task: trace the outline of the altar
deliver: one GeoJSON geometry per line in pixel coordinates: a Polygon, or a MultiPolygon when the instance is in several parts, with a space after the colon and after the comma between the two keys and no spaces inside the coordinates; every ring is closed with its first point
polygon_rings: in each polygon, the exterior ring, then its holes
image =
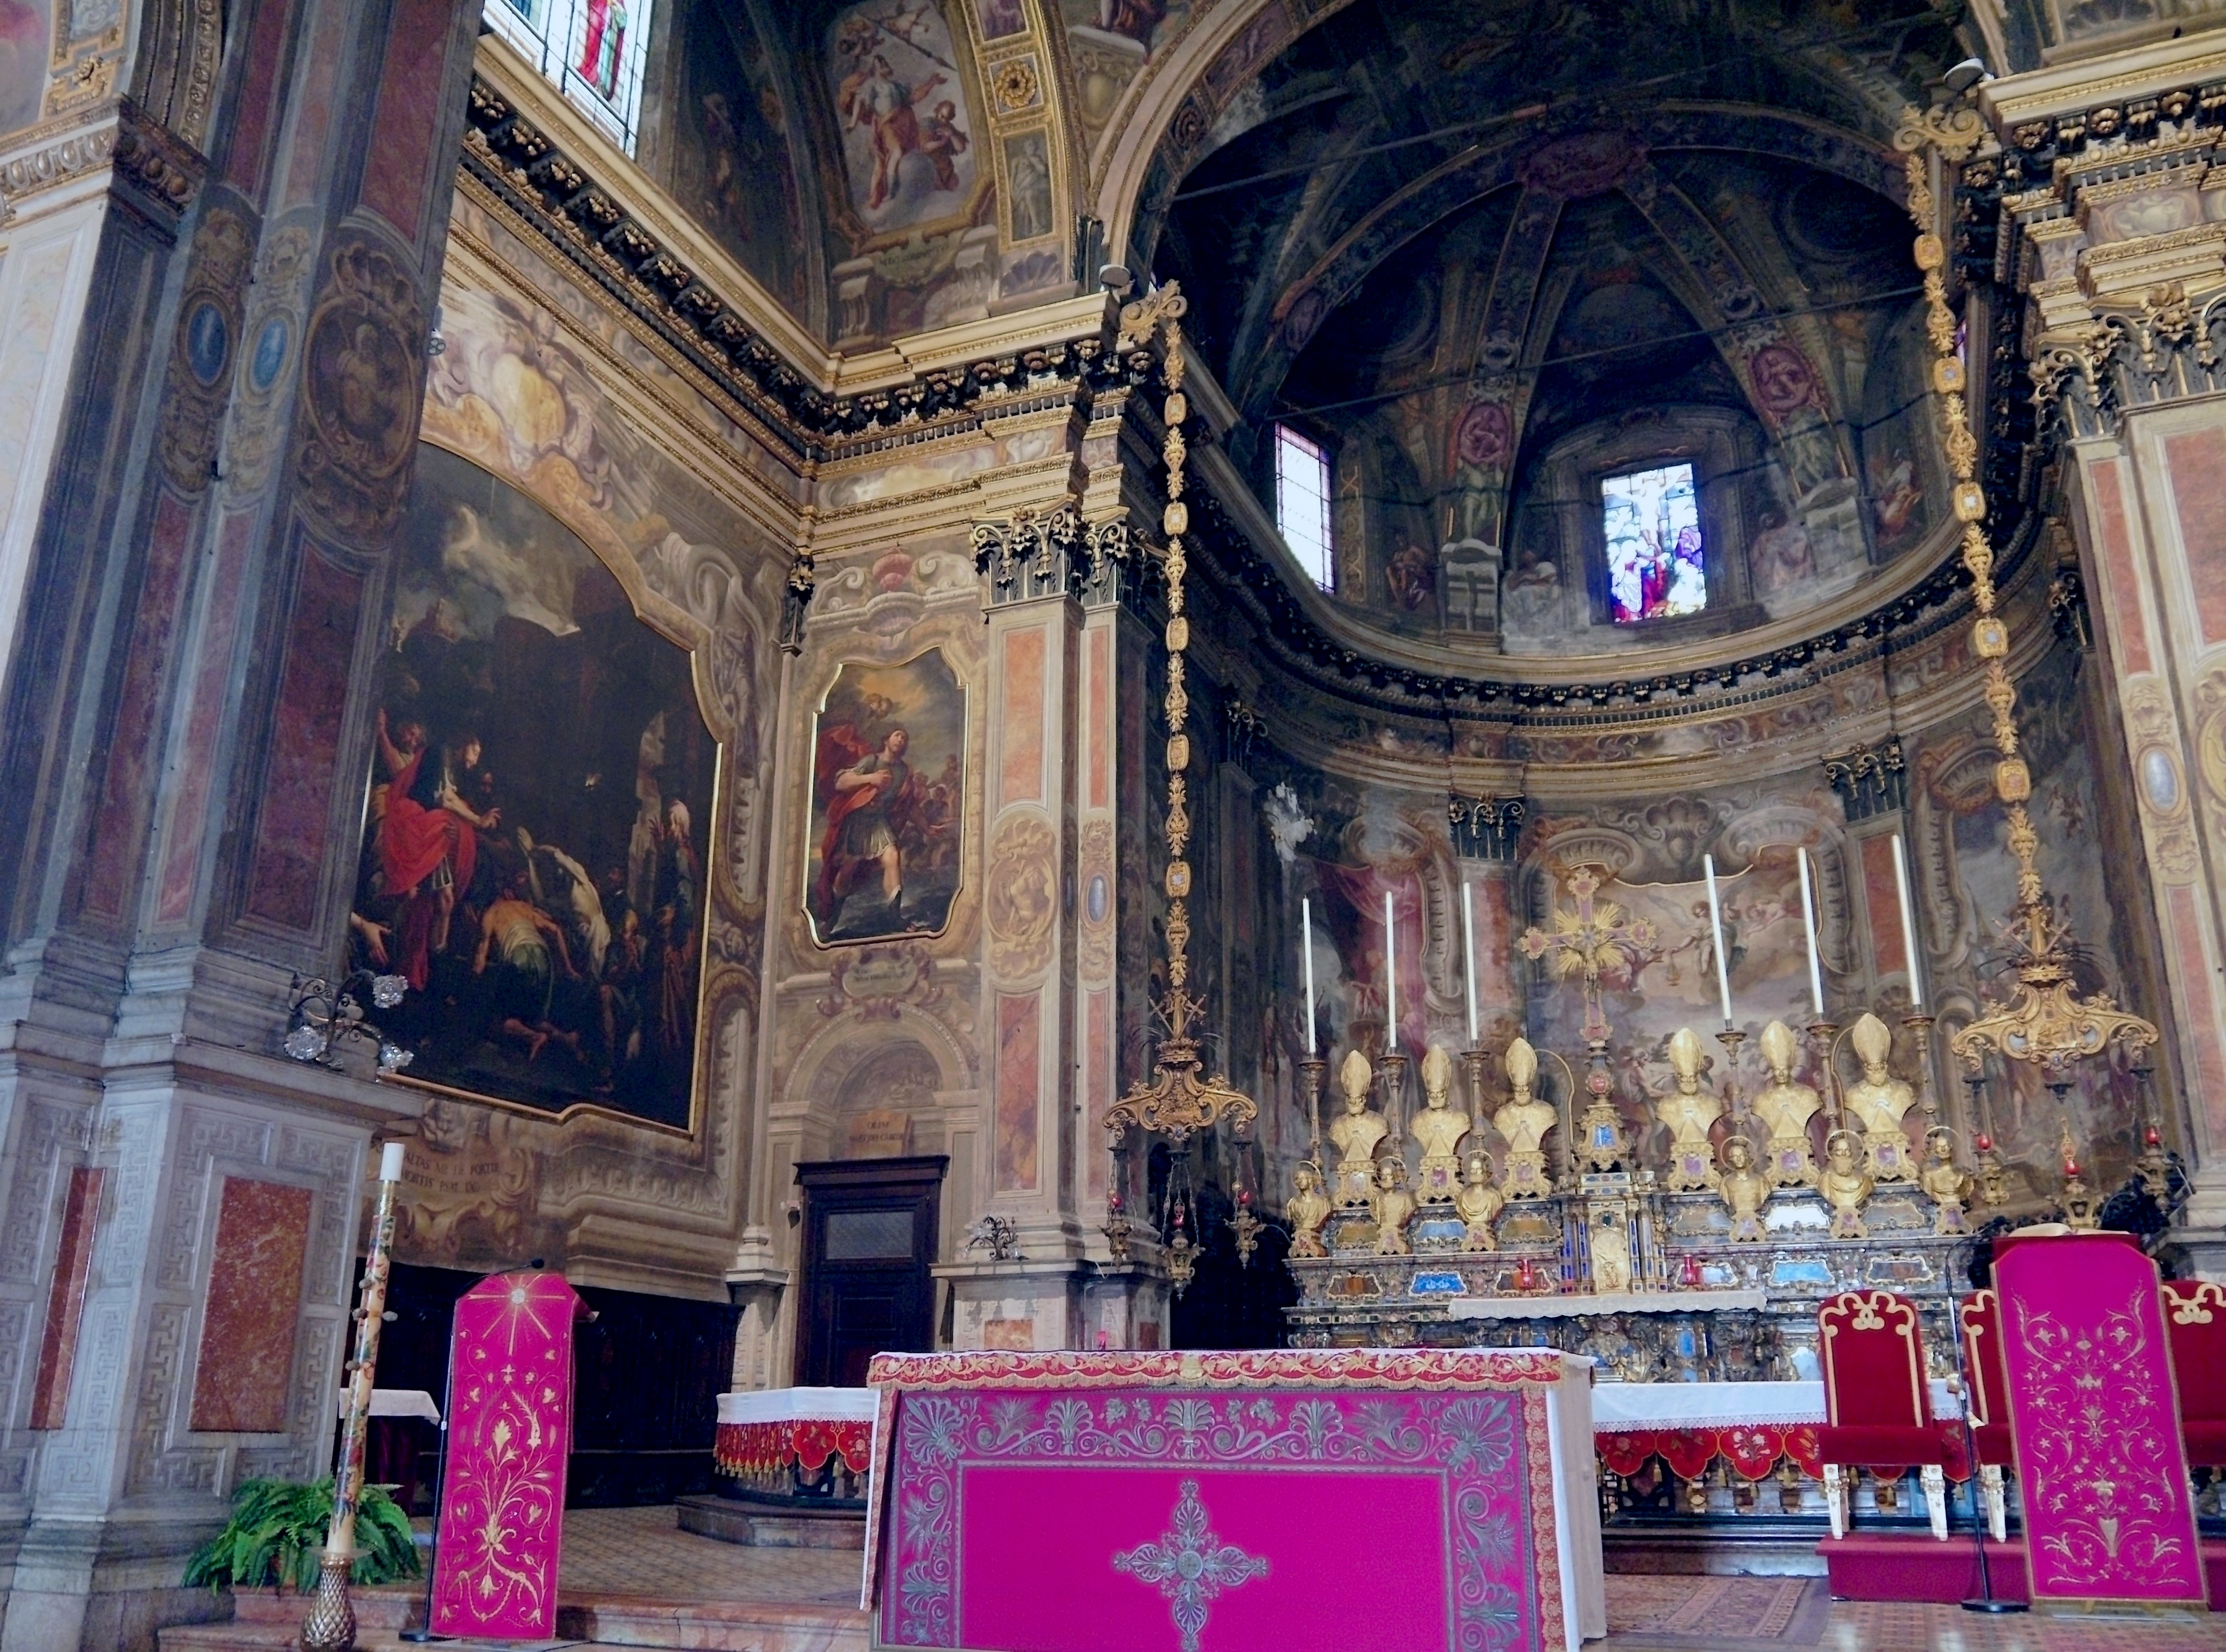
{"type": "Polygon", "coordinates": [[[1494,1646],[1561,1652],[1606,1633],[1587,1362],[1554,1351],[1364,1350],[982,1353],[877,1357],[868,1375],[881,1401],[869,1498],[865,1598],[878,1647],[965,1647],[972,1652],[1199,1652],[1200,1648],[1466,1647],[1485,1626],[1494,1646]]]}

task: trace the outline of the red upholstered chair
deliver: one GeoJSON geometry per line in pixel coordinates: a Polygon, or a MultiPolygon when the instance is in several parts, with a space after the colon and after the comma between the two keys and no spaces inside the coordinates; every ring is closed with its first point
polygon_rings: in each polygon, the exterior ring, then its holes
{"type": "Polygon", "coordinates": [[[1896,1479],[1912,1465],[1919,1467],[1934,1536],[1946,1541],[1945,1468],[1948,1448],[1932,1419],[1917,1310],[1907,1299],[1888,1291],[1845,1292],[1825,1301],[1819,1310],[1819,1352],[1826,1393],[1827,1424],[1817,1432],[1834,1536],[1846,1534],[1854,1468],[1870,1467],[1874,1476],[1896,1479]]]}
{"type": "Polygon", "coordinates": [[[2003,1470],[2013,1464],[1997,1295],[1991,1288],[1982,1290],[1959,1304],[1958,1318],[1969,1387],[1967,1405],[1990,1533],[1998,1542],[2006,1541],[2006,1509],[2003,1470]]]}
{"type": "Polygon", "coordinates": [[[2226,1468],[2226,1287],[2215,1281],[2168,1280],[2163,1286],[2168,1343],[2177,1383],[2181,1423],[2187,1461],[2192,1467],[2226,1468]]]}

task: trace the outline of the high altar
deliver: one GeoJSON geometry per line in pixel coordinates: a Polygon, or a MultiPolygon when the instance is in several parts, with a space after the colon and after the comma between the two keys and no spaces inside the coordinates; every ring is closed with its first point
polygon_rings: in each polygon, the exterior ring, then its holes
{"type": "Polygon", "coordinates": [[[863,1604],[874,1611],[875,1644],[893,1648],[967,1647],[976,1652],[1108,1652],[1136,1646],[1397,1647],[1407,1652],[1488,1645],[1514,1652],[1570,1652],[1606,1631],[1586,1363],[1549,1353],[1352,1352],[882,1355],[869,1373],[881,1396],[863,1604]]]}

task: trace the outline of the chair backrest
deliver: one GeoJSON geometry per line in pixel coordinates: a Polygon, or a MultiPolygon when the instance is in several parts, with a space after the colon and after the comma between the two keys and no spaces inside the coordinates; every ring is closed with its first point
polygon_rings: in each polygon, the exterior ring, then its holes
{"type": "Polygon", "coordinates": [[[1975,1427],[1997,1424],[2009,1426],[1997,1295],[1990,1287],[1963,1299],[1958,1306],[1958,1321],[1970,1388],[1968,1401],[1970,1421],[1975,1427]]]}
{"type": "Polygon", "coordinates": [[[1931,1421],[1917,1310],[1908,1299],[1888,1291],[1846,1292],[1826,1300],[1819,1309],[1819,1356],[1824,1380],[1828,1424],[1835,1426],[1924,1426],[1931,1421]]]}
{"type": "Polygon", "coordinates": [[[2163,1281],[2166,1325],[2183,1421],[2226,1421],[2226,1287],[2215,1281],[2177,1280],[2163,1281]]]}

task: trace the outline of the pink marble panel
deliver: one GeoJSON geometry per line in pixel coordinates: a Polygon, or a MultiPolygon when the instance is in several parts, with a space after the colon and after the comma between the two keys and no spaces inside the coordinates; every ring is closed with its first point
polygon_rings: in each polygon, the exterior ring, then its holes
{"type": "Polygon", "coordinates": [[[264,180],[268,135],[277,110],[277,75],[293,8],[282,0],[261,0],[248,27],[245,70],[232,103],[233,120],[226,153],[226,175],[246,194],[256,194],[264,180]]]}
{"type": "Polygon", "coordinates": [[[194,507],[164,488],[156,506],[121,689],[116,703],[82,895],[83,910],[111,917],[119,915],[153,786],[149,778],[162,728],[156,711],[176,628],[181,617],[181,589],[194,507]]]}
{"type": "MultiPolygon", "coordinates": [[[[241,606],[240,588],[257,518],[255,512],[238,512],[226,518],[220,537],[218,568],[208,624],[195,666],[186,750],[206,754],[217,749],[219,724],[227,703],[226,691],[241,606]]],[[[182,766],[172,806],[170,837],[164,852],[157,917],[162,923],[180,923],[189,914],[207,818],[207,804],[214,774],[213,764],[200,760],[182,766]]]]}
{"type": "MultiPolygon", "coordinates": [[[[324,873],[340,729],[355,651],[362,596],[362,577],[329,563],[313,546],[303,543],[299,585],[290,618],[247,902],[250,913],[304,931],[315,922],[324,873]]],[[[352,754],[351,768],[360,772],[361,755],[352,754]]]]}
{"type": "Polygon", "coordinates": [[[2226,1041],[2221,1039],[2221,1018],[2203,931],[2204,918],[2193,886],[2179,885],[2167,890],[2165,913],[2166,940],[2174,971],[2185,998],[2197,1063],[2197,1104],[2206,1121],[2210,1141],[2214,1144],[2226,1142],[2226,1041]]]}
{"type": "Polygon", "coordinates": [[[1085,1149],[1087,1190],[1093,1202],[1102,1201],[1107,1190],[1108,1155],[1103,1149],[1103,1138],[1095,1123],[1115,1100],[1116,1077],[1113,1067],[1114,1017],[1112,990],[1100,988],[1084,994],[1086,1070],[1084,1077],[1085,1149]]]}
{"type": "Polygon", "coordinates": [[[2099,556],[2108,586],[2106,610],[2111,620],[2110,642],[2121,674],[2133,675],[2153,670],[2152,655],[2140,601],[2140,581],[2134,565],[2121,461],[2108,460],[2096,463],[2090,473],[2096,507],[2099,556]]]}
{"type": "Polygon", "coordinates": [[[362,191],[363,203],[387,219],[414,245],[419,238],[429,156],[439,120],[448,49],[455,35],[453,0],[397,0],[393,7],[374,124],[381,140],[370,148],[362,191]]]}
{"type": "Polygon", "coordinates": [[[224,1182],[207,1295],[190,1418],[194,1430],[232,1433],[282,1433],[287,1428],[296,1331],[311,1217],[312,1194],[305,1188],[232,1176],[224,1182]]]}
{"type": "Polygon", "coordinates": [[[999,806],[1022,801],[1040,801],[1044,796],[1043,766],[1044,757],[1043,720],[1047,637],[1045,626],[1038,626],[1013,630],[1005,635],[1003,654],[1002,757],[999,806]]]}
{"type": "Polygon", "coordinates": [[[1862,883],[1877,974],[1879,978],[1908,970],[1907,951],[1900,924],[1898,895],[1894,870],[1891,836],[1879,835],[1863,839],[1860,849],[1862,883]]]}
{"type": "Polygon", "coordinates": [[[79,1166],[71,1172],[35,1386],[30,1427],[58,1430],[65,1426],[71,1377],[106,1171],[79,1166]]]}
{"type": "Polygon", "coordinates": [[[2203,641],[2209,645],[2226,640],[2226,428],[2210,428],[2166,437],[2164,445],[2203,641]]]}
{"type": "Polygon", "coordinates": [[[1111,745],[1113,732],[1110,711],[1111,628],[1102,626],[1090,633],[1087,651],[1087,689],[1088,725],[1085,736],[1088,749],[1087,788],[1088,807],[1094,809],[1111,808],[1111,745]]]}
{"type": "Polygon", "coordinates": [[[995,1186],[998,1191],[1028,1191],[1038,1185],[1038,1107],[1040,1093],[1040,994],[1033,993],[998,995],[996,1002],[997,1034],[995,1158],[995,1186]]]}

